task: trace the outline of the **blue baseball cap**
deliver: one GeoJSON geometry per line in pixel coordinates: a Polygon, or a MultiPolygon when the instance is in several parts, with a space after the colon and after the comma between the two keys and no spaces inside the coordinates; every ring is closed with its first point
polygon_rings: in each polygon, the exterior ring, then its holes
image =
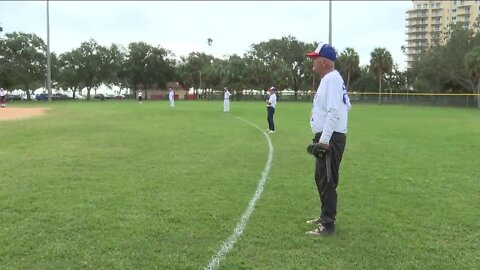
{"type": "Polygon", "coordinates": [[[315,51],[313,52],[307,53],[306,56],[311,58],[322,57],[323,57],[332,61],[336,61],[337,56],[336,53],[335,49],[329,44],[319,44],[315,51]]]}

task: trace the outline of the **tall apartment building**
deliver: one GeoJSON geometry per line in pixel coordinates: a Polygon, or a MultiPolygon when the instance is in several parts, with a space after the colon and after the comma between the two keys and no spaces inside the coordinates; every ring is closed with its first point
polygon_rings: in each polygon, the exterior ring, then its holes
{"type": "Polygon", "coordinates": [[[477,20],[480,13],[480,0],[444,0],[428,1],[412,0],[413,8],[407,11],[407,32],[406,30],[407,38],[406,52],[407,58],[407,68],[409,68],[414,59],[424,50],[431,46],[439,44],[444,44],[446,40],[445,38],[452,23],[461,23],[464,27],[476,30],[478,29],[477,20]]]}

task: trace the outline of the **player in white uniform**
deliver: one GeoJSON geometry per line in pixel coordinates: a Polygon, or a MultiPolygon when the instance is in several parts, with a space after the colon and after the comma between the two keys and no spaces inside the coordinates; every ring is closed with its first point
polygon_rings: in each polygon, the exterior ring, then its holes
{"type": "Polygon", "coordinates": [[[224,90],[224,112],[229,112],[229,100],[231,95],[227,87],[225,87],[224,90]]]}
{"type": "Polygon", "coordinates": [[[0,88],[0,106],[4,108],[5,106],[6,108],[6,95],[7,95],[6,91],[2,88],[0,88]]]}
{"type": "Polygon", "coordinates": [[[138,99],[140,104],[143,104],[143,93],[141,89],[140,89],[136,92],[138,92],[138,99]]]}
{"type": "Polygon", "coordinates": [[[267,131],[269,133],[275,133],[274,116],[277,101],[276,90],[277,89],[273,86],[269,88],[269,96],[267,102],[267,120],[269,128],[267,131]]]}
{"type": "Polygon", "coordinates": [[[170,107],[173,108],[174,108],[174,92],[172,88],[170,86],[169,91],[169,97],[170,107]]]}
{"type": "Polygon", "coordinates": [[[337,194],[336,190],[339,180],[339,169],[346,143],[348,112],[351,107],[343,79],[337,70],[335,70],[336,52],[334,48],[329,44],[318,45],[315,51],[307,54],[313,61],[313,71],[321,76],[320,84],[314,98],[310,121],[312,131],[315,135],[312,145],[326,151],[321,155],[316,155],[315,180],[320,199],[320,216],[315,219],[307,221],[307,223],[317,225],[317,228],[305,234],[315,236],[322,236],[334,234],[336,230],[335,225],[337,210],[337,194]]]}

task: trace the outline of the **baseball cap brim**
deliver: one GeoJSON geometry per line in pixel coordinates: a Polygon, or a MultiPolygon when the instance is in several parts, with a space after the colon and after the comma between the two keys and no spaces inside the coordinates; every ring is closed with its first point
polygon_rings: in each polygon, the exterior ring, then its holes
{"type": "Polygon", "coordinates": [[[312,58],[321,56],[320,55],[320,54],[316,52],[309,52],[311,53],[307,53],[306,56],[312,58]]]}

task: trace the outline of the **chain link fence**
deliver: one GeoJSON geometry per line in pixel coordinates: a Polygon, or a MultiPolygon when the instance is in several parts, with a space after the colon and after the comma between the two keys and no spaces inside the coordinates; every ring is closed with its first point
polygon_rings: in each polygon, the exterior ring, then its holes
{"type": "MultiPolygon", "coordinates": [[[[383,93],[381,96],[381,104],[400,104],[411,105],[434,106],[465,107],[474,108],[478,108],[478,94],[444,94],[422,93],[383,93]]],[[[350,92],[349,95],[352,103],[364,103],[379,104],[379,94],[370,92],[361,93],[359,92],[350,92]]],[[[298,93],[297,95],[291,94],[283,94],[279,92],[278,102],[313,102],[314,93],[298,93]]],[[[263,101],[267,99],[267,95],[236,93],[229,98],[233,101],[263,101]]],[[[212,94],[202,98],[205,100],[223,100],[223,94],[212,94]]]]}

